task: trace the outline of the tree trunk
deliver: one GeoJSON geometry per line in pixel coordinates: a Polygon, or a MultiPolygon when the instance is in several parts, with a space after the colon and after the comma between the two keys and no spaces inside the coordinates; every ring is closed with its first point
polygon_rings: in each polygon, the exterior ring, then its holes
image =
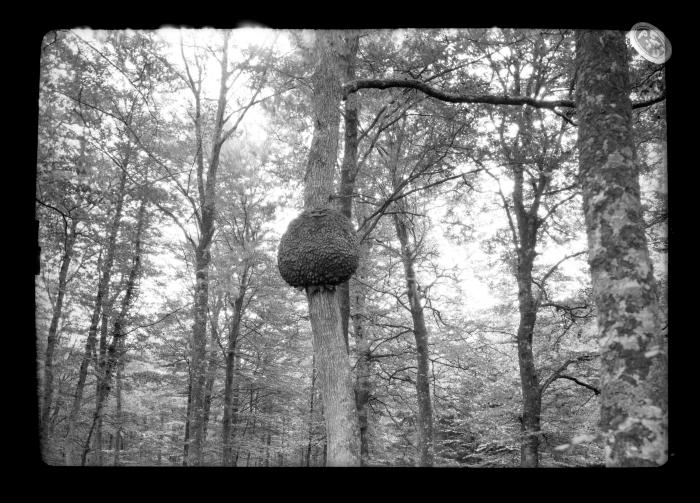
{"type": "MultiPolygon", "coordinates": [[[[114,323],[112,340],[106,352],[103,378],[98,381],[99,385],[96,395],[96,407],[91,428],[89,430],[82,457],[81,464],[85,465],[87,453],[89,452],[91,436],[98,425],[102,422],[103,411],[111,389],[111,378],[123,355],[125,332],[128,314],[133,300],[136,294],[136,285],[140,271],[142,247],[142,234],[146,224],[145,218],[146,203],[144,199],[140,206],[137,219],[137,224],[132,264],[127,281],[126,290],[121,302],[120,310],[114,323]]],[[[97,446],[100,450],[102,440],[100,436],[97,446]]],[[[100,458],[97,463],[102,463],[100,458]]]]}
{"type": "MultiPolygon", "coordinates": [[[[345,130],[344,141],[344,155],[341,167],[341,177],[339,193],[340,212],[350,220],[352,220],[352,198],[355,188],[355,181],[358,171],[357,159],[358,141],[358,124],[359,104],[356,92],[346,98],[345,105],[344,126],[345,130]]],[[[359,35],[348,34],[346,40],[347,51],[341,56],[345,70],[344,81],[346,82],[354,80],[355,76],[356,57],[359,46],[359,35]]],[[[348,352],[349,346],[350,290],[350,282],[346,281],[338,286],[339,301],[344,339],[348,352]]]]}
{"type": "Polygon", "coordinates": [[[521,467],[536,468],[539,463],[539,444],[541,424],[541,393],[533,351],[533,339],[538,307],[532,292],[532,275],[537,237],[537,214],[539,199],[535,198],[530,209],[526,210],[523,201],[523,170],[520,164],[514,168],[514,182],[513,197],[518,239],[516,246],[517,260],[516,276],[518,287],[518,297],[520,318],[517,335],[518,361],[520,370],[522,402],[521,429],[522,433],[521,450],[521,467]]]}
{"type": "Polygon", "coordinates": [[[206,374],[204,400],[203,421],[202,427],[203,429],[203,442],[206,442],[211,406],[214,385],[216,377],[216,371],[218,364],[217,358],[218,346],[217,340],[218,336],[218,322],[219,306],[217,306],[211,316],[211,331],[209,355],[206,374]]]}
{"type": "Polygon", "coordinates": [[[521,110],[519,120],[520,142],[509,148],[506,142],[502,140],[503,149],[508,155],[513,175],[512,210],[515,215],[515,223],[510,218],[510,211],[504,199],[504,206],[512,226],[513,244],[517,258],[515,273],[518,289],[518,304],[520,317],[517,335],[518,360],[520,375],[522,402],[522,412],[520,418],[521,434],[521,467],[536,468],[539,464],[539,446],[541,431],[541,392],[533,350],[533,337],[537,318],[538,304],[532,292],[532,275],[540,221],[538,215],[541,198],[549,182],[548,172],[542,172],[533,187],[532,203],[526,207],[524,193],[525,177],[524,166],[528,157],[528,149],[532,148],[531,130],[532,124],[531,109],[521,110]]]}
{"type": "Polygon", "coordinates": [[[271,432],[268,430],[266,434],[265,449],[265,458],[264,465],[265,467],[269,467],[270,456],[271,436],[271,432]]]}
{"type": "Polygon", "coordinates": [[[521,429],[523,437],[521,443],[521,467],[537,468],[539,461],[539,447],[541,412],[541,397],[538,379],[532,347],[534,328],[536,320],[536,309],[531,290],[532,280],[531,276],[532,266],[532,261],[521,262],[521,269],[518,274],[519,301],[520,319],[517,335],[518,358],[521,382],[522,402],[521,429]]]}
{"type": "Polygon", "coordinates": [[[121,220],[125,191],[128,160],[128,154],[126,160],[122,163],[121,172],[114,215],[110,226],[108,238],[106,256],[99,283],[94,307],[83,356],[80,367],[72,405],[68,419],[67,433],[65,439],[64,448],[65,464],[69,466],[77,463],[73,456],[74,431],[81,405],[88,368],[95,350],[97,329],[105,302],[108,297],[117,236],[121,220]]]}
{"type": "MultiPolygon", "coordinates": [[[[105,376],[106,365],[108,346],[109,325],[112,318],[112,311],[114,298],[106,300],[103,308],[98,349],[98,354],[96,366],[96,397],[99,395],[105,376]]],[[[94,457],[94,464],[101,467],[103,463],[102,448],[102,427],[103,423],[102,416],[100,415],[94,428],[93,445],[94,457]]]]}
{"type": "MultiPolygon", "coordinates": [[[[107,343],[112,307],[112,301],[107,301],[103,310],[98,349],[96,385],[96,397],[99,395],[105,375],[107,347],[107,343]]],[[[94,457],[94,464],[98,466],[102,466],[102,418],[100,415],[94,428],[93,445],[94,457]]]]}
{"type": "Polygon", "coordinates": [[[235,394],[237,399],[238,392],[234,388],[234,382],[238,358],[236,354],[243,308],[244,292],[242,289],[241,292],[233,303],[233,318],[230,325],[227,344],[225,385],[224,396],[224,410],[222,424],[223,448],[223,466],[233,466],[232,445],[233,438],[232,433],[233,420],[238,408],[237,400],[233,400],[235,394]]]}
{"type": "Polygon", "coordinates": [[[188,379],[187,406],[185,420],[185,424],[183,444],[183,466],[188,466],[190,439],[190,419],[191,415],[192,393],[192,384],[191,371],[188,379]]]}
{"type": "Polygon", "coordinates": [[[206,343],[206,328],[209,293],[209,268],[211,260],[210,247],[215,230],[217,169],[219,165],[221,148],[234,129],[224,132],[224,119],[227,103],[228,79],[231,74],[228,68],[228,41],[231,33],[225,31],[220,62],[220,74],[219,91],[213,131],[210,142],[211,148],[205,173],[204,149],[205,144],[202,127],[201,100],[201,81],[198,88],[191,79],[190,84],[195,100],[195,122],[197,145],[196,157],[197,167],[197,179],[200,205],[198,222],[200,239],[195,248],[195,258],[196,280],[193,313],[194,318],[191,351],[191,369],[192,373],[191,404],[189,419],[191,441],[188,450],[188,464],[194,466],[201,464],[202,460],[205,429],[206,343]]]}
{"type": "Polygon", "coordinates": [[[632,132],[632,111],[630,101],[627,50],[623,33],[610,31],[579,31],[576,35],[576,57],[578,69],[576,92],[576,108],[579,125],[578,147],[591,275],[597,314],[602,356],[601,383],[601,429],[605,437],[605,462],[607,466],[657,466],[667,461],[667,358],[659,323],[657,292],[644,231],[643,212],[640,200],[639,174],[632,132]]]}
{"type": "MultiPolygon", "coordinates": [[[[313,335],[313,344],[324,411],[328,446],[327,464],[331,466],[356,466],[360,464],[359,441],[359,431],[350,364],[343,334],[343,326],[336,289],[306,292],[313,335]]],[[[341,74],[338,68],[339,52],[344,50],[340,35],[334,32],[318,32],[316,46],[319,62],[312,79],[315,126],[307,166],[304,195],[305,209],[329,207],[332,197],[335,161],[337,156],[339,117],[338,107],[341,95],[341,74]]]]}
{"type": "Polygon", "coordinates": [[[371,393],[371,383],[370,379],[371,363],[371,358],[369,341],[364,333],[361,321],[357,321],[358,316],[353,316],[353,322],[355,333],[357,347],[358,357],[356,368],[356,406],[358,413],[358,419],[360,434],[360,447],[362,464],[365,465],[369,457],[369,400],[371,393]]]}
{"type": "Polygon", "coordinates": [[[362,465],[367,464],[369,457],[369,401],[371,394],[371,361],[370,340],[365,332],[363,318],[366,314],[365,310],[366,290],[360,282],[368,277],[367,266],[367,259],[370,253],[371,240],[364,240],[360,245],[360,260],[356,276],[359,281],[354,281],[352,289],[353,293],[352,325],[357,353],[355,391],[356,406],[358,413],[358,419],[360,434],[360,448],[362,465]]]}
{"type": "Polygon", "coordinates": [[[316,375],[315,354],[312,360],[312,374],[310,394],[309,412],[308,431],[308,441],[306,453],[306,467],[310,466],[310,458],[312,446],[313,430],[313,422],[314,400],[315,393],[316,387],[316,375]]]}
{"type": "Polygon", "coordinates": [[[418,406],[418,420],[420,459],[420,466],[432,466],[434,461],[434,439],[432,409],[430,393],[428,332],[425,324],[423,308],[418,290],[414,265],[414,256],[409,243],[406,223],[398,213],[393,213],[395,227],[401,246],[402,260],[406,277],[407,291],[413,324],[413,331],[416,343],[417,359],[417,366],[416,387],[418,406]]]}
{"type": "Polygon", "coordinates": [[[48,333],[44,364],[44,376],[41,424],[41,435],[43,456],[45,461],[49,453],[49,428],[51,407],[53,398],[53,359],[58,337],[58,326],[62,313],[63,302],[66,290],[68,270],[72,259],[74,245],[76,237],[77,219],[72,219],[70,227],[66,226],[65,231],[65,243],[58,280],[58,289],[48,333]]]}
{"type": "Polygon", "coordinates": [[[335,290],[307,294],[313,335],[313,345],[317,363],[318,378],[324,407],[324,415],[328,447],[328,454],[327,458],[329,466],[355,466],[360,464],[359,441],[359,429],[353,391],[353,382],[348,357],[342,337],[339,309],[335,290]]]}
{"type": "MultiPolygon", "coordinates": [[[[190,441],[188,452],[188,464],[193,467],[201,464],[202,454],[204,427],[203,429],[206,371],[206,330],[207,320],[209,277],[209,267],[211,256],[208,248],[210,243],[204,242],[205,246],[198,246],[195,256],[196,278],[194,309],[194,318],[192,344],[191,371],[192,380],[191,393],[191,401],[189,425],[190,441]]],[[[203,226],[205,221],[213,234],[213,220],[207,218],[203,220],[203,226]]]]}
{"type": "Polygon", "coordinates": [[[59,415],[64,404],[63,394],[64,392],[64,385],[62,380],[58,386],[56,401],[55,405],[53,407],[53,411],[49,420],[48,439],[52,438],[54,434],[56,424],[58,420],[59,415]]]}
{"type": "Polygon", "coordinates": [[[123,361],[120,361],[117,366],[116,377],[116,406],[115,417],[116,429],[115,436],[114,457],[113,466],[119,466],[120,460],[120,452],[122,445],[122,438],[123,434],[122,427],[122,373],[123,361]]]}

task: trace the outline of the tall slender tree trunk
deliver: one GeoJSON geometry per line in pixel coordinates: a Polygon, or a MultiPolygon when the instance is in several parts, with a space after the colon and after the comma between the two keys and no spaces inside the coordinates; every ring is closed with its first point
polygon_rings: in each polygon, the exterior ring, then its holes
{"type": "Polygon", "coordinates": [[[70,226],[66,225],[65,231],[64,248],[58,280],[58,289],[55,303],[53,308],[52,317],[48,332],[44,363],[44,374],[42,408],[40,424],[43,455],[46,461],[49,452],[49,433],[50,415],[54,388],[53,360],[58,337],[58,326],[62,313],[63,302],[66,290],[67,280],[67,275],[73,255],[73,249],[76,237],[77,219],[72,219],[70,226]]]}
{"type": "Polygon", "coordinates": [[[265,441],[265,458],[264,465],[265,467],[269,467],[270,455],[271,437],[271,433],[268,428],[267,434],[266,432],[265,436],[266,440],[265,441]]]}
{"type": "Polygon", "coordinates": [[[417,366],[416,387],[418,406],[418,421],[420,456],[420,466],[432,466],[434,462],[434,440],[432,403],[430,394],[428,330],[425,324],[424,314],[420,296],[417,286],[413,251],[410,246],[406,223],[400,214],[394,213],[395,229],[401,245],[402,260],[404,267],[409,302],[411,313],[417,356],[417,366]]]}
{"type": "Polygon", "coordinates": [[[206,351],[206,339],[207,313],[209,297],[209,268],[211,260],[210,248],[215,229],[216,209],[216,193],[217,175],[221,150],[225,142],[235,130],[235,126],[224,131],[230,74],[228,55],[228,43],[231,32],[224,32],[222,54],[220,61],[220,73],[219,92],[209,155],[206,164],[204,157],[205,142],[203,135],[203,121],[201,103],[201,80],[197,83],[190,77],[190,87],[195,97],[195,112],[194,116],[197,142],[197,150],[195,155],[197,166],[197,178],[200,207],[198,213],[199,241],[195,247],[195,258],[196,280],[193,313],[194,320],[191,343],[191,370],[192,374],[191,403],[189,418],[190,432],[190,442],[188,450],[188,464],[196,466],[202,463],[204,438],[206,434],[205,421],[206,351]]]}
{"type": "MultiPolygon", "coordinates": [[[[99,394],[105,377],[106,362],[107,358],[109,326],[112,314],[112,305],[113,299],[106,301],[103,309],[98,350],[98,354],[96,368],[97,368],[96,391],[96,398],[99,394]]],[[[94,464],[101,467],[103,463],[102,448],[102,430],[103,420],[100,414],[95,425],[93,438],[94,464]]]]}
{"type": "MultiPolygon", "coordinates": [[[[358,421],[360,432],[360,448],[362,465],[367,464],[369,457],[369,402],[371,395],[371,364],[372,366],[370,340],[364,326],[366,293],[366,289],[362,283],[368,276],[367,266],[371,248],[371,241],[367,239],[360,243],[360,259],[358,268],[356,272],[356,280],[353,280],[352,293],[353,291],[352,313],[351,317],[357,355],[356,368],[355,392],[356,406],[358,413],[358,421]]],[[[361,214],[356,220],[360,220],[361,214]]]]}
{"type": "Polygon", "coordinates": [[[633,137],[627,52],[623,33],[611,31],[577,31],[576,36],[576,59],[577,63],[576,110],[579,121],[578,140],[580,171],[583,187],[583,201],[589,250],[589,259],[601,347],[601,429],[605,437],[605,462],[607,466],[659,466],[667,461],[667,356],[659,322],[657,291],[644,230],[643,211],[640,200],[639,173],[633,137]]]}
{"type": "MultiPolygon", "coordinates": [[[[331,466],[360,466],[359,431],[350,364],[343,333],[343,326],[336,289],[328,289],[307,294],[313,337],[313,344],[324,411],[328,447],[327,464],[331,466]]],[[[338,108],[341,96],[341,73],[338,67],[339,53],[346,49],[338,32],[318,32],[316,46],[319,62],[312,79],[315,125],[305,178],[304,200],[306,209],[330,207],[334,183],[334,167],[337,156],[339,117],[338,108]]]]}
{"type": "MultiPolygon", "coordinates": [[[[198,246],[195,256],[196,277],[193,332],[191,352],[192,352],[191,365],[191,401],[189,425],[189,432],[190,440],[188,452],[188,464],[194,466],[199,465],[202,460],[202,454],[204,429],[203,425],[204,417],[204,411],[206,371],[206,334],[209,285],[209,266],[211,258],[208,241],[206,247],[198,246]]],[[[207,219],[208,226],[213,234],[213,220],[207,219]]]]}
{"type": "Polygon", "coordinates": [[[204,396],[203,425],[202,423],[203,433],[203,442],[206,442],[209,421],[211,408],[211,404],[213,396],[213,390],[216,378],[216,371],[218,364],[217,354],[218,352],[218,317],[221,306],[218,302],[211,315],[210,349],[209,350],[206,374],[204,396]]]}
{"type": "Polygon", "coordinates": [[[524,165],[527,161],[529,149],[533,148],[531,134],[532,122],[531,109],[521,110],[518,123],[520,137],[514,145],[510,146],[502,139],[503,150],[507,152],[513,175],[512,211],[515,215],[515,223],[511,218],[508,202],[504,199],[504,208],[507,213],[513,235],[513,244],[517,258],[515,269],[518,292],[519,322],[517,334],[518,366],[519,364],[522,401],[522,410],[520,418],[521,436],[521,467],[536,468],[539,464],[539,447],[541,432],[541,390],[533,350],[533,341],[538,309],[538,302],[533,295],[532,288],[533,280],[532,275],[539,228],[541,221],[538,214],[542,195],[548,186],[551,175],[551,168],[542,171],[533,186],[532,202],[528,208],[525,203],[524,186],[525,186],[524,165]]]}
{"type": "Polygon", "coordinates": [[[77,461],[73,458],[74,444],[74,432],[81,405],[89,364],[93,359],[95,349],[97,330],[105,300],[108,296],[115,251],[117,236],[121,221],[125,193],[126,179],[126,170],[129,154],[120,166],[121,172],[115,208],[108,236],[106,256],[103,266],[98,288],[84,352],[80,367],[72,405],[68,419],[68,426],[64,446],[65,465],[74,465],[77,461]]]}
{"type": "Polygon", "coordinates": [[[123,431],[122,418],[122,378],[123,360],[120,360],[117,366],[115,381],[116,379],[116,400],[115,423],[116,426],[115,431],[115,441],[113,466],[119,466],[120,460],[120,454],[122,446],[123,431]]]}
{"type": "Polygon", "coordinates": [[[191,371],[188,377],[187,404],[185,419],[185,423],[183,443],[183,466],[188,466],[190,439],[190,419],[191,415],[192,393],[192,382],[191,371]]]}
{"type": "MultiPolygon", "coordinates": [[[[359,101],[356,93],[352,93],[345,101],[344,128],[345,132],[344,139],[344,154],[341,166],[341,176],[339,192],[339,200],[340,212],[350,220],[352,220],[352,199],[355,188],[355,181],[358,171],[358,127],[359,101]]],[[[355,78],[356,57],[359,46],[359,35],[350,33],[346,36],[346,50],[341,56],[344,68],[344,81],[348,82],[355,78]]],[[[337,286],[343,332],[346,347],[349,351],[350,290],[350,282],[347,281],[337,286]]]]}
{"type": "MultiPolygon", "coordinates": [[[[532,282],[532,258],[522,257],[519,262],[518,279],[520,319],[517,334],[518,361],[519,363],[522,399],[521,429],[523,437],[521,443],[521,467],[537,467],[539,462],[539,446],[541,414],[541,397],[538,377],[536,369],[532,345],[536,316],[536,308],[531,288],[532,282]]],[[[530,255],[534,258],[534,252],[530,255]]]]}
{"type": "MultiPolygon", "coordinates": [[[[416,251],[411,245],[409,238],[409,232],[412,225],[406,216],[407,204],[405,199],[401,199],[394,202],[395,210],[393,214],[393,220],[396,234],[400,244],[400,255],[404,268],[407,296],[412,319],[414,337],[416,345],[416,361],[417,365],[416,388],[418,408],[418,415],[417,419],[419,436],[420,466],[432,466],[434,462],[434,435],[432,401],[430,395],[429,336],[425,321],[415,270],[416,251]]],[[[393,187],[395,191],[399,189],[399,166],[403,141],[406,136],[402,127],[397,130],[396,138],[391,141],[389,163],[393,187]]]]}
{"type": "Polygon", "coordinates": [[[371,383],[370,379],[371,365],[371,357],[369,340],[364,332],[364,328],[362,323],[358,316],[353,316],[353,322],[357,347],[358,359],[356,367],[356,405],[358,413],[358,421],[360,433],[360,447],[362,464],[365,465],[369,457],[369,399],[371,395],[371,383]]]}
{"type": "MultiPolygon", "coordinates": [[[[115,320],[112,335],[112,340],[106,352],[103,377],[99,381],[99,386],[96,396],[96,407],[91,427],[88,434],[82,456],[81,465],[85,464],[87,455],[90,449],[90,441],[94,430],[102,420],[104,408],[110,393],[112,376],[123,355],[125,332],[129,310],[136,294],[136,286],[141,267],[142,241],[142,234],[146,224],[145,219],[146,201],[142,200],[137,217],[137,224],[134,248],[132,259],[132,264],[127,281],[126,290],[121,302],[120,310],[115,320]]],[[[101,449],[101,436],[97,448],[101,449]]],[[[101,463],[101,459],[97,461],[101,463]]]]}
{"type": "Polygon", "coordinates": [[[53,411],[49,420],[48,439],[52,438],[54,434],[56,424],[58,420],[59,415],[64,404],[63,394],[65,386],[62,380],[58,385],[58,389],[56,395],[56,402],[53,407],[53,411]]]}
{"type": "Polygon", "coordinates": [[[233,438],[232,433],[233,420],[238,408],[237,400],[234,400],[234,394],[237,398],[238,392],[234,388],[234,382],[235,378],[237,357],[236,353],[240,331],[240,324],[242,316],[244,297],[245,293],[243,289],[233,303],[233,318],[230,325],[227,344],[226,361],[225,387],[224,392],[224,410],[222,424],[223,448],[223,460],[222,464],[225,466],[233,466],[232,445],[233,438]]]}

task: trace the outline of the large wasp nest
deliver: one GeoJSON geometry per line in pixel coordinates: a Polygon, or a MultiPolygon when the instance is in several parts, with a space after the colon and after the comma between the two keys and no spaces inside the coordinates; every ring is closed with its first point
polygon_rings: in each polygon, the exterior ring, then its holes
{"type": "Polygon", "coordinates": [[[354,230],[349,220],[339,212],[331,209],[313,209],[305,211],[290,223],[287,230],[281,239],[278,251],[278,268],[283,279],[290,285],[297,288],[316,287],[331,287],[347,281],[357,269],[359,257],[359,244],[354,230]]]}

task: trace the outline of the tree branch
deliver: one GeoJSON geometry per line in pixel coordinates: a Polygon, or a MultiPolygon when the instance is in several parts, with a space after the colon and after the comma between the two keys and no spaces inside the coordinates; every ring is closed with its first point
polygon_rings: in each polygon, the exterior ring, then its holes
{"type": "Polygon", "coordinates": [[[566,369],[572,364],[587,361],[594,359],[598,355],[586,353],[575,358],[570,359],[566,361],[547,378],[540,386],[540,395],[542,395],[549,385],[555,380],[559,378],[566,369]]]}
{"type": "MultiPolygon", "coordinates": [[[[477,95],[444,91],[430,86],[423,81],[408,79],[357,79],[347,83],[343,87],[343,100],[350,94],[356,92],[360,89],[374,89],[405,88],[416,89],[431,97],[450,103],[472,103],[519,106],[526,105],[536,108],[554,110],[558,107],[575,108],[575,102],[569,99],[545,101],[525,96],[513,96],[477,95]]],[[[644,101],[631,104],[633,109],[643,108],[665,100],[665,93],[660,96],[644,101]]]]}
{"type": "Polygon", "coordinates": [[[600,389],[590,384],[584,382],[572,376],[568,375],[560,375],[556,378],[559,379],[565,379],[570,380],[574,382],[579,385],[589,389],[593,391],[595,395],[600,395],[601,393],[600,389]]]}

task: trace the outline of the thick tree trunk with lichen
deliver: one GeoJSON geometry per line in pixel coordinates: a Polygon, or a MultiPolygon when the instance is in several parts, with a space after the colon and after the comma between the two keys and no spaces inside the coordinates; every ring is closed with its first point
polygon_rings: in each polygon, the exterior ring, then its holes
{"type": "MultiPolygon", "coordinates": [[[[319,384],[322,396],[328,446],[327,465],[332,466],[356,466],[360,465],[359,430],[355,405],[352,374],[343,334],[343,324],[339,306],[337,290],[306,291],[313,334],[313,344],[319,384]]],[[[340,34],[336,32],[318,32],[316,43],[316,50],[319,63],[312,78],[313,106],[315,125],[307,166],[304,195],[305,209],[330,207],[334,182],[335,163],[337,155],[340,114],[338,108],[341,96],[341,73],[339,69],[339,52],[347,50],[340,34]]]]}
{"type": "Polygon", "coordinates": [[[579,127],[578,147],[589,252],[589,261],[597,313],[602,356],[601,385],[601,429],[605,437],[605,462],[607,466],[659,466],[667,461],[667,359],[658,319],[657,293],[645,235],[640,200],[639,175],[632,133],[627,51],[623,32],[608,31],[579,31],[576,35],[576,57],[578,69],[576,104],[579,127]]]}

